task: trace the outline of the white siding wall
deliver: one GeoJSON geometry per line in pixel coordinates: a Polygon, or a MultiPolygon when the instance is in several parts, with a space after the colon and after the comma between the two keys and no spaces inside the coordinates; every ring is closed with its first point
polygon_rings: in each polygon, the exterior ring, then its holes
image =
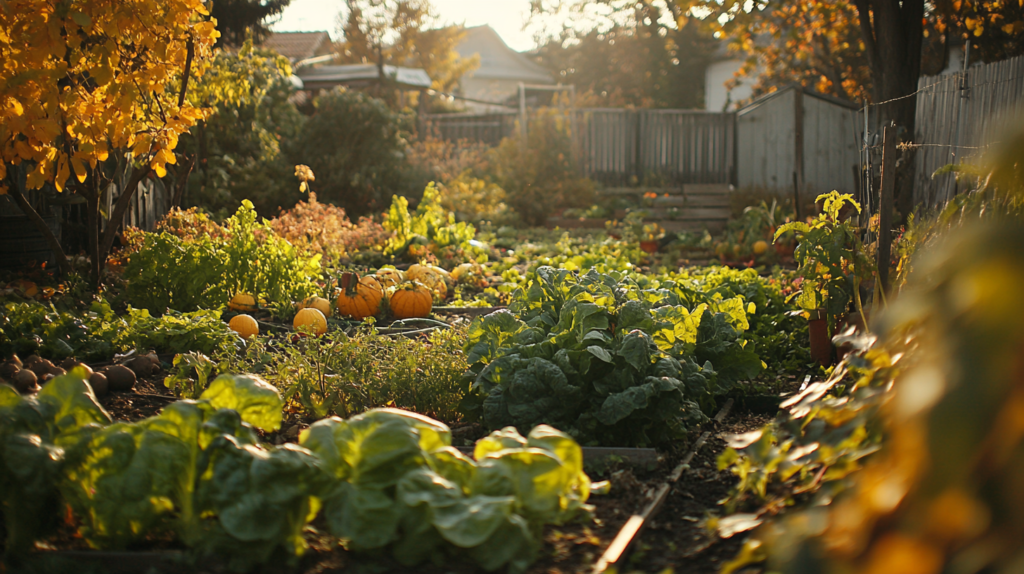
{"type": "Polygon", "coordinates": [[[736,59],[713,62],[706,70],[705,87],[705,109],[709,111],[735,111],[737,107],[736,102],[748,100],[752,95],[752,82],[749,78],[742,80],[739,85],[730,92],[725,88],[725,83],[732,79],[734,74],[743,64],[742,60],[736,59]],[[728,108],[725,107],[728,101],[728,108]]]}

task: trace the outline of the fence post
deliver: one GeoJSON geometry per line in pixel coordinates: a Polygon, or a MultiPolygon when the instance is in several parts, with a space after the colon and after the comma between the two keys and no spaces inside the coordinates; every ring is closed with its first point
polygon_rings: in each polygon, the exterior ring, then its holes
{"type": "Polygon", "coordinates": [[[800,196],[804,191],[804,121],[803,88],[799,84],[794,87],[795,92],[794,97],[794,163],[795,211],[799,219],[800,214],[800,207],[799,209],[800,196]]]}
{"type": "Polygon", "coordinates": [[[881,183],[879,210],[879,228],[877,258],[878,279],[883,291],[887,291],[889,286],[889,264],[891,256],[891,237],[892,215],[894,199],[896,151],[896,128],[892,126],[885,126],[883,134],[883,141],[881,183]]]}

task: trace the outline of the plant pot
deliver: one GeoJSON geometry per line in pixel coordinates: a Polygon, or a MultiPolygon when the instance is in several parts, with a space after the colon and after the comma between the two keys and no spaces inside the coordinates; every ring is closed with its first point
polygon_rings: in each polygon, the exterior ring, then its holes
{"type": "Polygon", "coordinates": [[[821,310],[812,311],[809,320],[809,328],[810,350],[812,359],[824,367],[829,367],[832,363],[831,357],[832,346],[831,341],[828,335],[828,326],[825,312],[821,310]]]}
{"type": "Polygon", "coordinates": [[[647,253],[652,254],[657,253],[659,249],[659,241],[640,241],[640,246],[641,250],[647,253]]]}

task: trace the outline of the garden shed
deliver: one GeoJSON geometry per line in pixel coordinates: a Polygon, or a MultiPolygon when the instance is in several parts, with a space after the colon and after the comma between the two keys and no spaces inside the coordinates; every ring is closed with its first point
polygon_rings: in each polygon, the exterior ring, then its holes
{"type": "Polygon", "coordinates": [[[739,188],[751,188],[791,193],[795,185],[801,190],[801,197],[806,201],[833,189],[846,193],[857,193],[860,131],[857,126],[858,108],[851,102],[815,92],[797,85],[791,85],[757,99],[736,112],[736,183],[739,188]]]}

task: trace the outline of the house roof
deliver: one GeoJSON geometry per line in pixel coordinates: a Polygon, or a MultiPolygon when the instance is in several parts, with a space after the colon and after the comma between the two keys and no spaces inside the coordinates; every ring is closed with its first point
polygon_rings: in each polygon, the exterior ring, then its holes
{"type": "Polygon", "coordinates": [[[331,47],[330,35],[325,31],[317,31],[315,32],[276,32],[272,34],[262,43],[261,47],[272,49],[284,56],[294,63],[323,53],[331,47]]]}
{"type": "MultiPolygon", "coordinates": [[[[306,90],[327,89],[341,85],[356,85],[376,81],[379,77],[379,70],[377,64],[352,64],[301,68],[296,72],[306,90]]],[[[413,89],[429,89],[433,81],[423,69],[401,67],[385,65],[383,70],[385,75],[400,86],[413,89]]]]}
{"type": "Polygon", "coordinates": [[[496,32],[488,25],[466,28],[466,34],[454,49],[463,59],[479,54],[479,65],[477,69],[468,73],[467,78],[515,80],[531,83],[554,84],[555,80],[549,72],[523,55],[509,48],[496,32]]]}

